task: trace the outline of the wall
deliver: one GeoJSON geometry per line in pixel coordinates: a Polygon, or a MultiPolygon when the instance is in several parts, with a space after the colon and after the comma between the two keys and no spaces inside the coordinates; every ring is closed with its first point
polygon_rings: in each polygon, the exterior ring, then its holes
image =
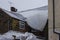
{"type": "Polygon", "coordinates": [[[11,18],[12,22],[11,26],[12,24],[12,30],[18,30],[19,25],[19,21],[13,18],[12,19],[11,18]]]}
{"type": "MultiPolygon", "coordinates": [[[[48,34],[49,32],[49,40],[59,40],[59,36],[53,32],[53,0],[48,0],[48,6],[49,4],[48,10],[49,8],[49,15],[48,13],[49,19],[49,29],[48,27],[49,30],[48,34]]],[[[57,0],[57,2],[58,4],[60,0],[57,0]]],[[[56,5],[57,5],[57,4],[56,3],[56,5]]],[[[58,9],[58,11],[59,11],[59,10],[58,9]]]]}
{"type": "Polygon", "coordinates": [[[6,15],[7,14],[0,9],[0,33],[4,33],[8,31],[10,29],[8,28],[9,26],[8,22],[10,21],[8,21],[9,17],[10,16],[6,15]]]}

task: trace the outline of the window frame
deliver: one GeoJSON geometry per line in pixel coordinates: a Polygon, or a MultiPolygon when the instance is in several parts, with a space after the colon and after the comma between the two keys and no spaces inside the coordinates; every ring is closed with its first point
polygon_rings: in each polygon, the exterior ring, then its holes
{"type": "Polygon", "coordinates": [[[25,23],[24,21],[20,21],[19,22],[19,29],[25,29],[25,23]],[[22,22],[24,23],[22,24],[21,22],[22,22]],[[24,27],[20,27],[23,26],[24,26],[24,27]]]}

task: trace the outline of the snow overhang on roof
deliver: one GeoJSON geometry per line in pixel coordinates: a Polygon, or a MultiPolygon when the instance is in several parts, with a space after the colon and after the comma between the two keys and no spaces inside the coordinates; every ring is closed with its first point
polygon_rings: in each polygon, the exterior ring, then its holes
{"type": "Polygon", "coordinates": [[[23,11],[22,10],[19,14],[23,15],[26,19],[26,21],[28,24],[28,26],[29,24],[31,28],[38,30],[43,31],[44,28],[46,24],[48,17],[48,6],[44,6],[42,7],[41,7],[33,9],[23,11]]]}
{"type": "Polygon", "coordinates": [[[31,28],[38,30],[43,31],[44,28],[46,24],[48,17],[48,6],[44,6],[42,7],[36,8],[23,11],[19,12],[11,12],[4,10],[3,11],[5,12],[12,17],[13,17],[20,20],[26,21],[28,24],[28,26],[29,24],[31,28]]]}
{"type": "Polygon", "coordinates": [[[19,12],[13,12],[2,9],[5,13],[6,11],[6,15],[7,14],[10,16],[19,20],[25,21],[26,18],[24,17],[20,14],[17,13],[19,12]]]}

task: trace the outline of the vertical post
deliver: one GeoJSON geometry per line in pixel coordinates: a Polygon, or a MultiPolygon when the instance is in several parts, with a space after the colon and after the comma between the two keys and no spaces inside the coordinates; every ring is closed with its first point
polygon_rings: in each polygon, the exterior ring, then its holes
{"type": "Polygon", "coordinates": [[[53,32],[55,32],[55,0],[53,0],[53,32]]]}
{"type": "Polygon", "coordinates": [[[60,40],[60,33],[55,32],[55,0],[53,0],[53,32],[59,35],[59,40],[60,40]]]}
{"type": "Polygon", "coordinates": [[[59,35],[59,40],[60,40],[60,33],[59,35]]]}

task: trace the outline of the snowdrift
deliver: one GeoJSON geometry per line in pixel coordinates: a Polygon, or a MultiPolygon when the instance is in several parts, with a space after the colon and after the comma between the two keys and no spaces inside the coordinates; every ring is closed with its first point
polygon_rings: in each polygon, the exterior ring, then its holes
{"type": "Polygon", "coordinates": [[[34,34],[26,32],[27,33],[23,33],[14,31],[10,30],[12,31],[9,31],[6,33],[2,35],[0,35],[0,40],[13,40],[14,39],[12,35],[15,35],[16,37],[16,39],[25,40],[44,40],[42,39],[38,39],[34,34]]]}

